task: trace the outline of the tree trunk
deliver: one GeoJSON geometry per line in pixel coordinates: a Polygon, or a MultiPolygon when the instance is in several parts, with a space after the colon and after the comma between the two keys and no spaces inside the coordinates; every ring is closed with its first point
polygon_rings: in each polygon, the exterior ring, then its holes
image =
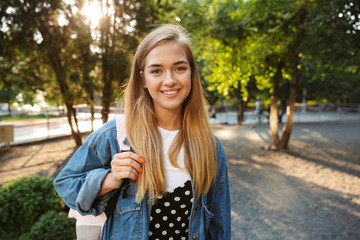
{"type": "Polygon", "coordinates": [[[106,69],[108,67],[103,67],[103,71],[105,70],[105,72],[103,74],[103,83],[104,85],[102,91],[102,108],[101,113],[103,124],[107,122],[108,120],[108,116],[110,108],[111,98],[112,93],[111,86],[111,80],[108,75],[108,71],[106,69]]]}
{"type": "Polygon", "coordinates": [[[95,116],[94,118],[95,113],[94,100],[94,96],[93,91],[90,97],[90,104],[91,120],[91,132],[95,131],[94,130],[94,122],[95,116]]]}
{"type": "Polygon", "coordinates": [[[288,116],[287,115],[287,120],[283,128],[282,132],[282,136],[279,147],[281,149],[285,149],[289,146],[288,145],[292,131],[295,108],[296,97],[297,91],[297,84],[298,80],[296,75],[294,74],[293,73],[292,80],[290,91],[289,106],[290,110],[288,116]]]}
{"type": "Polygon", "coordinates": [[[278,64],[276,73],[274,77],[274,90],[271,96],[271,100],[270,115],[269,121],[270,129],[272,137],[272,144],[270,148],[275,150],[279,148],[279,142],[280,144],[278,129],[278,105],[279,91],[279,87],[280,81],[282,77],[282,71],[284,63],[283,59],[278,64]]]}
{"type": "MultiPolygon", "coordinates": [[[[67,109],[67,115],[68,121],[71,131],[72,136],[76,144],[76,146],[81,146],[82,144],[82,138],[78,126],[77,127],[77,132],[75,132],[73,127],[72,120],[72,115],[74,115],[74,119],[77,126],[77,121],[76,117],[75,110],[73,107],[71,93],[69,90],[69,87],[65,81],[66,74],[63,69],[57,69],[59,70],[55,71],[56,79],[60,87],[60,90],[65,103],[65,105],[67,109]]],[[[55,66],[54,69],[56,69],[55,66]]]]}
{"type": "Polygon", "coordinates": [[[290,89],[289,104],[290,111],[288,117],[287,121],[283,127],[282,136],[280,143],[280,149],[287,149],[289,142],[292,130],[294,119],[295,106],[296,98],[298,83],[298,68],[300,61],[299,56],[300,48],[305,32],[303,27],[305,18],[306,17],[306,13],[305,9],[301,8],[298,13],[297,17],[298,23],[298,30],[293,48],[292,47],[293,51],[290,52],[290,57],[292,64],[292,80],[290,89]]]}
{"type": "Polygon", "coordinates": [[[89,108],[91,115],[91,132],[95,131],[94,130],[94,122],[95,116],[94,118],[95,113],[95,109],[94,102],[95,102],[94,97],[94,91],[91,83],[90,82],[90,78],[87,76],[84,81],[86,83],[85,86],[85,90],[88,96],[87,97],[87,102],[89,106],[89,108]]]}
{"type": "Polygon", "coordinates": [[[247,101],[244,101],[242,99],[240,105],[238,109],[237,123],[238,125],[242,125],[244,118],[244,114],[246,106],[247,101]]]}
{"type": "Polygon", "coordinates": [[[102,81],[104,85],[103,84],[102,91],[102,105],[101,116],[103,124],[107,122],[108,120],[108,116],[112,97],[111,80],[112,82],[110,71],[111,73],[111,64],[110,62],[114,60],[111,57],[111,49],[109,41],[110,42],[111,41],[110,37],[111,33],[110,32],[110,28],[111,24],[109,19],[107,18],[109,28],[103,29],[101,33],[101,48],[103,49],[102,56],[102,81]]]}
{"type": "Polygon", "coordinates": [[[94,60],[90,50],[91,46],[90,47],[91,40],[90,42],[91,36],[91,29],[89,24],[87,24],[83,31],[79,32],[83,35],[79,35],[85,39],[89,39],[89,41],[85,41],[85,42],[80,44],[81,57],[82,59],[81,69],[83,77],[83,84],[85,91],[87,95],[86,97],[87,103],[88,104],[91,115],[90,120],[91,118],[91,132],[95,131],[94,130],[94,116],[95,112],[94,107],[94,92],[95,86],[93,78],[90,77],[90,73],[91,71],[94,67],[94,60]]]}
{"type": "Polygon", "coordinates": [[[76,108],[72,107],[73,115],[74,120],[77,132],[78,133],[80,133],[80,130],[79,129],[77,117],[76,108]]]}
{"type": "Polygon", "coordinates": [[[281,111],[278,115],[279,122],[281,125],[282,121],[282,118],[286,111],[286,109],[289,97],[290,89],[290,85],[287,81],[285,84],[286,88],[285,86],[285,94],[281,102],[281,111]]]}
{"type": "Polygon", "coordinates": [[[237,100],[238,104],[237,111],[237,125],[242,125],[244,118],[245,104],[242,98],[241,87],[241,83],[242,82],[238,81],[238,88],[235,89],[235,93],[237,100]]]}
{"type": "Polygon", "coordinates": [[[81,146],[82,144],[82,140],[81,135],[79,131],[75,132],[74,127],[73,129],[72,118],[72,114],[74,111],[74,109],[72,105],[70,104],[66,104],[67,112],[67,117],[69,125],[71,129],[71,133],[74,140],[75,140],[76,146],[81,146]]]}

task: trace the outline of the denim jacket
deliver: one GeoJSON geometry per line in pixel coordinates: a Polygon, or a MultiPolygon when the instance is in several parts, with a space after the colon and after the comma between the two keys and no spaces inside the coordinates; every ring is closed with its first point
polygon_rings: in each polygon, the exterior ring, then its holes
{"type": "MultiPolygon", "coordinates": [[[[104,211],[107,202],[111,197],[115,191],[108,193],[98,198],[96,194],[100,191],[102,182],[110,170],[110,163],[114,154],[119,153],[120,151],[116,136],[116,124],[115,120],[111,120],[102,127],[88,136],[85,142],[75,153],[67,164],[61,171],[56,178],[54,182],[56,190],[70,208],[75,209],[83,215],[99,215],[104,211]]],[[[194,196],[193,204],[190,218],[188,239],[210,239],[225,240],[230,239],[231,231],[229,183],[226,159],[221,144],[217,138],[217,158],[218,162],[216,179],[214,184],[208,193],[199,198],[194,196]]],[[[104,226],[101,239],[114,239],[139,240],[148,239],[148,231],[151,212],[152,200],[148,193],[142,202],[135,202],[136,188],[133,182],[126,189],[120,188],[120,195],[115,209],[112,215],[107,220],[104,226]]],[[[193,188],[196,183],[192,182],[193,188]]]]}

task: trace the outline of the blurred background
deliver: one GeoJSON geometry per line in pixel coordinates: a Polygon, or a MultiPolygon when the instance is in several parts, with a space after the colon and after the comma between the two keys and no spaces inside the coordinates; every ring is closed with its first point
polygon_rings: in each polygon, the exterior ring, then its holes
{"type": "Polygon", "coordinates": [[[252,124],[259,122],[273,122],[272,129],[277,123],[288,122],[290,133],[292,123],[298,121],[336,119],[345,117],[358,119],[360,110],[360,77],[358,72],[360,65],[360,3],[356,1],[335,0],[331,1],[317,0],[266,1],[262,0],[192,0],[186,1],[164,0],[123,0],[119,1],[103,0],[22,0],[16,1],[2,0],[0,6],[0,116],[2,126],[11,125],[1,131],[2,137],[14,135],[10,142],[17,143],[66,134],[71,134],[77,146],[82,144],[81,133],[93,131],[109,120],[118,110],[117,103],[121,102],[121,90],[128,77],[132,57],[137,45],[144,35],[159,24],[168,23],[182,24],[190,33],[203,84],[207,92],[209,105],[209,116],[211,123],[252,124]]]}

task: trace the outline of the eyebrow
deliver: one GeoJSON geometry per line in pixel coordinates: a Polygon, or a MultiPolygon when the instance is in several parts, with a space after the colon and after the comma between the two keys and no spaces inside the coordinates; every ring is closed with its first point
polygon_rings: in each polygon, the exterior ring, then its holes
{"type": "MultiPolygon", "coordinates": [[[[189,64],[188,61],[177,61],[179,62],[175,62],[173,65],[188,64],[189,64]]],[[[162,67],[162,65],[160,64],[152,64],[146,67],[147,68],[158,67],[162,67]]]]}

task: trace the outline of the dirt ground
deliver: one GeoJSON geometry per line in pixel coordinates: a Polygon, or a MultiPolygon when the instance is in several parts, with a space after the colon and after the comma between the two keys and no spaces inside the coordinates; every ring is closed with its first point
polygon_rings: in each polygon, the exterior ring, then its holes
{"type": "MultiPolygon", "coordinates": [[[[345,122],[309,123],[295,123],[288,150],[279,152],[264,150],[271,142],[271,137],[268,126],[264,124],[252,126],[220,126],[214,127],[214,132],[222,142],[228,162],[232,209],[232,239],[267,240],[287,239],[292,240],[312,240],[316,239],[347,240],[360,240],[360,121],[349,121],[345,122]]],[[[0,184],[23,175],[37,174],[48,176],[54,176],[62,165],[74,151],[75,144],[71,138],[23,146],[12,147],[9,151],[0,152],[0,184]]]]}

